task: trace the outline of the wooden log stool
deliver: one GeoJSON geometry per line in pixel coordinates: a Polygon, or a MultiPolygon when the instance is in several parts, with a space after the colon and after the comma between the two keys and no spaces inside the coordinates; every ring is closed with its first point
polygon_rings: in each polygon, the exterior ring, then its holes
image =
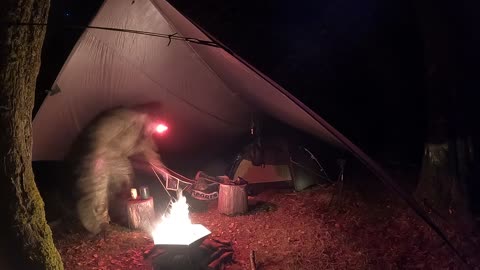
{"type": "Polygon", "coordinates": [[[246,188],[247,184],[239,185],[220,184],[219,188],[218,205],[218,211],[223,214],[228,215],[233,215],[246,213],[248,210],[248,198],[246,188]]]}
{"type": "Polygon", "coordinates": [[[138,229],[143,230],[149,233],[153,228],[155,220],[154,204],[153,197],[150,197],[146,199],[130,199],[127,204],[128,216],[128,222],[129,228],[134,229],[138,229]]]}

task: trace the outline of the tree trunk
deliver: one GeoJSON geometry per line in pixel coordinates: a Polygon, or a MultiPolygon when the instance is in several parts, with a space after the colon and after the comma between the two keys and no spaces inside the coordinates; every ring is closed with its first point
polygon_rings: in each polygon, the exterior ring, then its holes
{"type": "Polygon", "coordinates": [[[425,205],[428,209],[433,210],[444,217],[450,216],[452,220],[463,223],[469,219],[468,208],[468,197],[465,191],[464,165],[467,159],[462,142],[465,138],[465,128],[464,123],[458,121],[458,111],[461,105],[454,99],[462,89],[458,89],[458,80],[457,43],[455,13],[452,9],[452,5],[444,1],[420,0],[414,3],[424,45],[426,72],[425,81],[428,101],[427,108],[427,135],[420,178],[415,193],[416,199],[425,205]]]}
{"type": "Polygon", "coordinates": [[[35,183],[31,164],[32,132],[31,124],[34,99],[35,84],[40,65],[41,50],[46,28],[46,26],[16,25],[12,23],[47,23],[50,0],[2,0],[0,4],[0,128],[0,155],[1,159],[0,180],[0,209],[3,217],[0,226],[2,236],[0,242],[8,267],[15,269],[63,269],[61,258],[53,243],[52,233],[46,222],[44,204],[35,183]]]}
{"type": "Polygon", "coordinates": [[[466,206],[466,199],[459,177],[455,174],[455,170],[452,168],[453,158],[448,156],[456,149],[450,149],[449,143],[426,143],[425,148],[420,179],[415,194],[418,200],[422,202],[429,208],[431,208],[445,215],[455,212],[463,211],[466,206]]]}

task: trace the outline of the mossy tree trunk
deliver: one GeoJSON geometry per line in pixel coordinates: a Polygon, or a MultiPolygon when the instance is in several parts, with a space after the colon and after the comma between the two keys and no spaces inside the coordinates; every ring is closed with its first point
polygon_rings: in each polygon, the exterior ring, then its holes
{"type": "Polygon", "coordinates": [[[0,243],[4,253],[2,268],[7,266],[12,269],[63,269],[63,265],[59,254],[54,245],[51,230],[46,222],[44,204],[35,183],[31,164],[32,160],[32,113],[34,101],[35,85],[40,66],[41,52],[46,26],[17,25],[13,23],[47,23],[50,0],[1,0],[0,5],[0,145],[0,211],[2,218],[0,225],[1,232],[0,243]]]}
{"type": "Polygon", "coordinates": [[[451,221],[463,223],[469,219],[468,198],[465,189],[469,147],[467,126],[465,122],[460,120],[461,103],[457,98],[462,90],[459,86],[459,66],[457,54],[459,49],[458,44],[455,13],[451,4],[443,0],[421,0],[415,1],[417,16],[424,44],[425,66],[426,71],[425,84],[428,99],[427,132],[422,168],[419,181],[414,196],[429,209],[444,217],[448,217],[451,221]]]}

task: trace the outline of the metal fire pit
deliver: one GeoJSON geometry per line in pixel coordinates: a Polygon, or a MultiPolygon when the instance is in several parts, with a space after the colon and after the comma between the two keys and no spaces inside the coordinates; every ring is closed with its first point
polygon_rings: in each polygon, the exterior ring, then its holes
{"type": "Polygon", "coordinates": [[[200,224],[192,224],[191,227],[191,234],[187,241],[183,239],[185,241],[171,242],[162,242],[160,237],[154,244],[154,247],[151,252],[152,254],[156,250],[162,250],[161,254],[154,259],[154,269],[160,269],[164,270],[173,269],[188,269],[194,270],[199,269],[195,259],[198,252],[201,248],[200,247],[203,242],[211,233],[207,228],[200,224]]]}
{"type": "Polygon", "coordinates": [[[147,257],[151,264],[154,270],[191,270],[214,269],[220,269],[227,263],[233,261],[233,249],[231,243],[213,239],[205,239],[212,233],[201,224],[196,224],[187,229],[185,228],[181,229],[177,228],[176,232],[182,231],[184,233],[188,230],[188,234],[182,234],[182,238],[177,238],[175,234],[169,236],[168,230],[164,230],[164,235],[163,239],[171,241],[168,243],[161,243],[162,236],[156,233],[155,244],[153,248],[152,256],[147,257]],[[174,241],[179,243],[170,243],[174,241]]]}
{"type": "Polygon", "coordinates": [[[162,239],[154,243],[156,247],[163,249],[167,251],[179,251],[186,250],[190,248],[200,246],[204,239],[210,235],[211,233],[206,227],[200,224],[192,224],[191,227],[192,228],[191,233],[191,237],[189,237],[188,241],[180,242],[162,242],[162,239]]]}

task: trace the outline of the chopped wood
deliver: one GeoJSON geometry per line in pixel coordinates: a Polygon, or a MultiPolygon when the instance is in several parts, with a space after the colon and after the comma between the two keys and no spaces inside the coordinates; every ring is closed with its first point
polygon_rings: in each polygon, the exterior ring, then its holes
{"type": "Polygon", "coordinates": [[[128,224],[130,228],[143,230],[149,232],[153,227],[155,219],[154,206],[153,198],[151,196],[149,199],[143,200],[138,199],[136,200],[129,200],[127,205],[128,213],[128,224]]]}
{"type": "Polygon", "coordinates": [[[233,251],[227,251],[229,252],[224,252],[220,257],[216,259],[208,265],[208,268],[212,270],[217,270],[222,269],[223,266],[227,263],[231,262],[233,258],[233,251]]]}
{"type": "Polygon", "coordinates": [[[230,215],[242,214],[248,212],[248,198],[246,190],[246,185],[230,185],[220,184],[218,202],[218,211],[223,214],[230,215]]]}
{"type": "Polygon", "coordinates": [[[231,243],[227,242],[223,242],[212,239],[206,238],[202,244],[202,247],[204,247],[213,251],[224,248],[224,249],[227,248],[231,249],[231,243]]]}

